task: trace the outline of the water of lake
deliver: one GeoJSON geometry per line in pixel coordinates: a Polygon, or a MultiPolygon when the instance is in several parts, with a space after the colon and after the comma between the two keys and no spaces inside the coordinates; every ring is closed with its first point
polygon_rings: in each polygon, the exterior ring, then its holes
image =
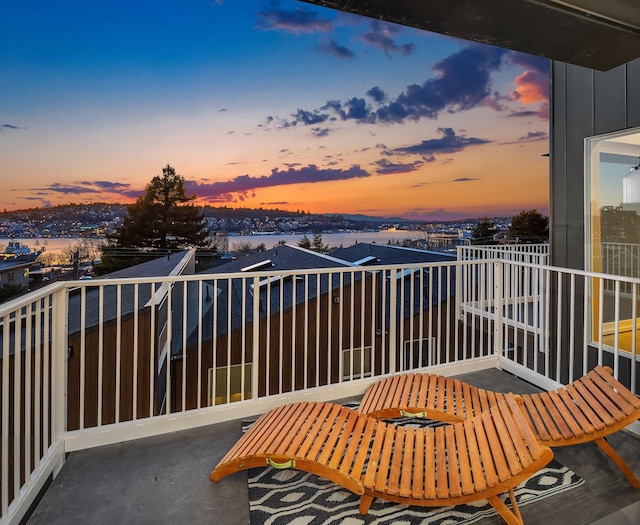
{"type": "MultiPolygon", "coordinates": [[[[376,232],[358,232],[322,234],[323,242],[330,247],[350,246],[358,242],[375,242],[381,244],[401,242],[405,239],[425,238],[424,233],[420,232],[401,230],[387,230],[376,232]]],[[[297,244],[303,236],[302,234],[289,235],[283,234],[264,234],[266,235],[229,236],[229,248],[232,252],[236,248],[247,244],[257,246],[263,243],[268,250],[283,240],[288,244],[297,244]]],[[[76,238],[19,239],[0,238],[0,248],[4,248],[10,241],[18,241],[34,250],[45,248],[46,251],[64,251],[76,247],[86,239],[76,238]]],[[[313,237],[308,234],[309,239],[313,237]]]]}

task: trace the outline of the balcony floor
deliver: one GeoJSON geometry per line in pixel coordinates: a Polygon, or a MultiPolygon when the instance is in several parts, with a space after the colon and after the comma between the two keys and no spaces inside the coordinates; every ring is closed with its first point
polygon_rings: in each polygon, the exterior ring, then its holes
{"type": "MultiPolygon", "coordinates": [[[[53,482],[28,521],[32,525],[50,525],[74,523],[96,524],[131,523],[142,524],[199,523],[250,524],[249,515],[246,472],[234,474],[215,484],[209,483],[208,474],[241,434],[241,421],[233,421],[220,424],[71,453],[59,475],[53,482]]],[[[521,508],[526,525],[587,524],[601,520],[609,525],[640,523],[640,491],[631,488],[621,473],[594,444],[554,449],[555,458],[585,479],[585,484],[568,492],[521,508]]],[[[536,388],[516,377],[496,369],[491,369],[458,376],[478,386],[502,391],[535,392],[536,388]]],[[[619,432],[610,438],[610,442],[640,478],[640,439],[627,432],[619,432]]],[[[477,522],[485,525],[502,523],[498,516],[477,522]]]]}

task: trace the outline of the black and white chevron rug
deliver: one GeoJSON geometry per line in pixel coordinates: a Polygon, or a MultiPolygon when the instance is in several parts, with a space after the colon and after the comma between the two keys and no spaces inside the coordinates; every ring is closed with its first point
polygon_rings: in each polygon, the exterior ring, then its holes
{"type": "MultiPolygon", "coordinates": [[[[450,525],[471,524],[485,517],[497,514],[495,510],[484,500],[469,504],[452,507],[423,507],[411,506],[375,499],[367,515],[363,516],[359,511],[360,497],[325,479],[309,473],[293,469],[279,470],[269,467],[248,470],[248,481],[251,525],[326,525],[371,525],[450,525]]],[[[553,459],[547,466],[514,490],[518,505],[523,506],[574,488],[585,482],[582,478],[553,459]]],[[[425,420],[406,418],[393,420],[398,424],[425,426],[425,420]]]]}

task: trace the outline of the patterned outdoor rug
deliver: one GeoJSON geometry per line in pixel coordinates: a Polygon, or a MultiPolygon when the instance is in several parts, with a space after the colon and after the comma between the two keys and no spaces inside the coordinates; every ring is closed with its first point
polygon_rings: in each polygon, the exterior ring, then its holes
{"type": "MultiPolygon", "coordinates": [[[[325,479],[309,473],[293,469],[277,470],[270,467],[248,470],[248,481],[251,525],[271,524],[316,525],[332,524],[336,525],[377,524],[423,525],[466,524],[473,523],[485,517],[498,514],[484,499],[475,503],[453,507],[425,507],[409,506],[375,499],[367,515],[363,517],[359,512],[360,497],[325,479]]],[[[523,506],[574,488],[585,482],[579,476],[553,459],[547,466],[515,490],[518,505],[523,506]]],[[[418,426],[425,426],[425,420],[402,418],[395,423],[418,426]]]]}
{"type": "MultiPolygon", "coordinates": [[[[279,470],[270,468],[249,470],[249,487],[250,517],[252,525],[273,524],[313,525],[336,524],[348,525],[365,524],[433,525],[466,524],[473,523],[487,516],[495,515],[496,511],[484,500],[454,507],[425,507],[409,506],[375,499],[367,515],[362,516],[359,512],[360,497],[331,482],[312,474],[293,469],[279,470]]],[[[521,507],[578,486],[584,482],[579,476],[553,459],[550,464],[515,490],[518,503],[521,507]]]]}

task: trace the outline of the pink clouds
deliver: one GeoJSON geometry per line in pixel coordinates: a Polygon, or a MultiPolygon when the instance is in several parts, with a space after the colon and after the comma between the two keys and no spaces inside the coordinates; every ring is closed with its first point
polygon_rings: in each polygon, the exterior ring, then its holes
{"type": "Polygon", "coordinates": [[[516,78],[514,82],[516,87],[513,93],[513,97],[525,104],[528,104],[548,101],[549,95],[549,79],[547,74],[534,70],[530,70],[524,72],[516,78]]]}

